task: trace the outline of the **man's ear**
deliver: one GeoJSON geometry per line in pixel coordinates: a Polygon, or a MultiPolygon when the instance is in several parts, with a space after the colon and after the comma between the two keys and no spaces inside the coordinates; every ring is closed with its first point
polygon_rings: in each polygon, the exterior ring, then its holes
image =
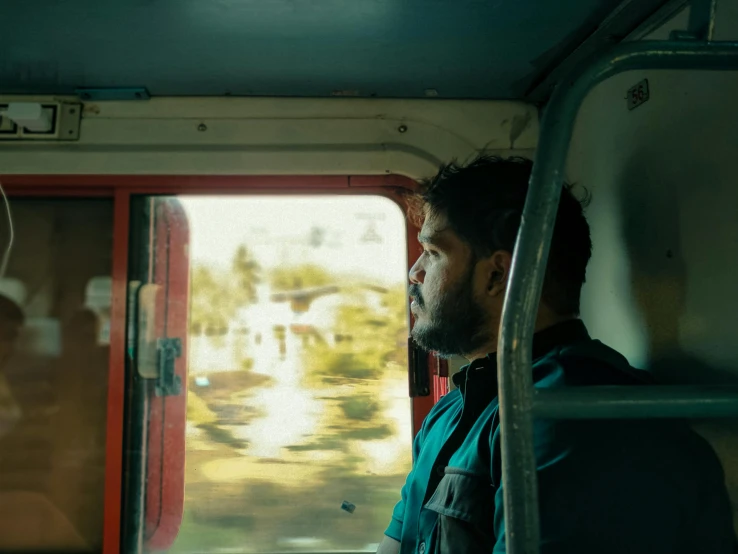
{"type": "Polygon", "coordinates": [[[504,293],[506,290],[512,262],[512,254],[504,250],[500,250],[493,253],[487,260],[487,296],[497,296],[504,293]]]}

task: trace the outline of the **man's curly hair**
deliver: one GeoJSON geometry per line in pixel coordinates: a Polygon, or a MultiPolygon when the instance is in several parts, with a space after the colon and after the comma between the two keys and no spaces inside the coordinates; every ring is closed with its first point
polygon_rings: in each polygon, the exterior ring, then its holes
{"type": "MultiPolygon", "coordinates": [[[[529,159],[482,156],[463,166],[453,162],[442,167],[437,175],[421,184],[420,191],[409,199],[410,217],[419,227],[427,214],[445,215],[452,230],[470,246],[476,259],[486,257],[499,250],[504,250],[512,253],[519,228],[533,163],[529,159]]],[[[589,226],[582,211],[589,198],[579,201],[572,192],[572,186],[567,184],[562,190],[544,284],[543,301],[559,315],[579,315],[580,295],[592,249],[589,226]]]]}

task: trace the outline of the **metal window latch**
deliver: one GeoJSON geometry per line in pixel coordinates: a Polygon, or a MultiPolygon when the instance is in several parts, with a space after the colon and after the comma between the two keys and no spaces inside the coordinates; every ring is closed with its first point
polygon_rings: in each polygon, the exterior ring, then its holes
{"type": "Polygon", "coordinates": [[[176,360],[182,356],[182,341],[178,338],[166,338],[157,340],[158,368],[159,376],[158,376],[155,389],[157,396],[176,396],[181,394],[182,388],[181,378],[175,372],[175,368],[176,360]]]}

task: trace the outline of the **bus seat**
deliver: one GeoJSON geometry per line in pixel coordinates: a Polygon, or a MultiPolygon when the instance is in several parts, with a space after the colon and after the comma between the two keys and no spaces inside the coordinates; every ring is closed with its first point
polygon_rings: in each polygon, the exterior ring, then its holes
{"type": "Polygon", "coordinates": [[[77,531],[89,544],[99,548],[102,543],[102,514],[104,501],[105,443],[105,419],[107,400],[107,375],[110,349],[98,345],[99,317],[89,309],[78,312],[62,325],[64,352],[58,361],[54,372],[55,386],[58,396],[58,411],[53,423],[53,440],[51,456],[51,474],[49,482],[49,498],[68,518],[77,531]]]}
{"type": "Polygon", "coordinates": [[[19,551],[31,549],[35,551],[88,551],[91,547],[81,536],[61,511],[42,493],[26,491],[12,491],[8,492],[0,492],[0,551],[19,551]]]}
{"type": "MultiPolygon", "coordinates": [[[[32,328],[23,331],[18,350],[2,370],[14,400],[20,407],[20,417],[13,427],[0,438],[0,495],[15,495],[24,502],[24,516],[19,509],[14,516],[20,522],[28,518],[25,528],[33,528],[26,537],[25,549],[40,550],[52,547],[81,551],[99,548],[102,543],[102,521],[105,460],[105,420],[107,392],[108,348],[98,347],[98,317],[90,311],[83,311],[70,318],[59,332],[59,325],[46,320],[35,326],[32,320],[26,321],[32,328]],[[36,533],[36,527],[47,529],[42,534],[36,533]]],[[[6,524],[12,529],[11,519],[3,520],[0,529],[0,549],[13,550],[22,538],[4,533],[6,524]]]]}
{"type": "Polygon", "coordinates": [[[57,409],[56,402],[57,398],[50,379],[48,363],[21,354],[13,356],[2,369],[8,390],[19,410],[19,417],[13,426],[0,437],[0,492],[8,492],[12,490],[20,490],[43,493],[47,487],[51,467],[50,456],[53,448],[51,423],[57,409]]]}

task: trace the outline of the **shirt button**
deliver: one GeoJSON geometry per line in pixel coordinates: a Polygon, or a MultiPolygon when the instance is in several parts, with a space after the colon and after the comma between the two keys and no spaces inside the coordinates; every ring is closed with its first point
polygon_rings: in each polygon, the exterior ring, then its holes
{"type": "Polygon", "coordinates": [[[421,542],[419,545],[419,549],[418,550],[419,554],[425,554],[426,548],[426,544],[425,542],[421,542]]]}

